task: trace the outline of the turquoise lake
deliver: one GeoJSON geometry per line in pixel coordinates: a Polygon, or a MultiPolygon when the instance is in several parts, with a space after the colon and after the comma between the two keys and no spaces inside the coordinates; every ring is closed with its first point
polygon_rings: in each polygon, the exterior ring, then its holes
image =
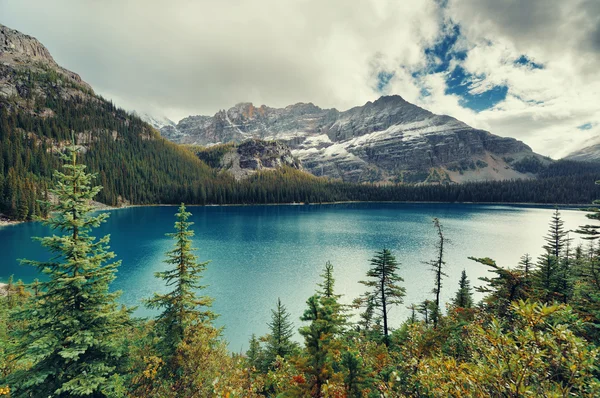
{"type": "MultiPolygon", "coordinates": [[[[446,258],[448,278],[444,280],[442,295],[446,302],[456,291],[461,271],[465,268],[473,286],[481,285],[477,278],[489,274],[486,268],[466,258],[470,256],[494,258],[501,266],[514,266],[525,252],[537,257],[542,251],[543,239],[553,210],[548,208],[494,205],[422,204],[360,203],[348,204],[297,206],[249,206],[189,207],[196,235],[194,241],[200,261],[211,260],[203,280],[209,287],[203,292],[215,298],[213,310],[220,314],[216,324],[225,327],[224,336],[229,342],[231,351],[246,350],[251,333],[261,335],[267,332],[267,324],[278,296],[287,307],[297,328],[301,323],[299,318],[305,307],[305,301],[315,291],[324,263],[329,260],[335,267],[336,287],[346,303],[350,302],[364,291],[358,281],[364,278],[374,252],[385,247],[391,249],[401,264],[400,271],[407,293],[405,304],[391,310],[392,326],[396,326],[409,315],[406,306],[432,297],[433,275],[423,262],[435,258],[436,233],[432,221],[433,216],[440,219],[448,240],[446,258]]],[[[93,237],[111,233],[111,249],[122,262],[112,289],[123,291],[120,301],[129,306],[139,306],[136,315],[153,316],[139,304],[141,299],[150,297],[154,291],[163,291],[165,286],[153,276],[155,271],[164,270],[163,253],[171,248],[173,242],[163,234],[172,231],[177,208],[170,206],[139,207],[110,211],[110,217],[104,225],[93,232],[93,237]]],[[[51,231],[39,222],[0,227],[0,281],[5,281],[12,274],[28,283],[38,276],[34,268],[19,265],[17,259],[24,258],[40,260],[49,258],[47,252],[31,237],[48,235],[51,231]]],[[[567,229],[574,229],[587,222],[584,212],[568,209],[561,211],[567,229]]]]}

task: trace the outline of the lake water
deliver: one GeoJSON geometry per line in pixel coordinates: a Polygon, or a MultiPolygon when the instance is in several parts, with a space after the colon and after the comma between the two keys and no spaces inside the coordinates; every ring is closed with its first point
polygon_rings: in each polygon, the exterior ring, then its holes
{"type": "MultiPolygon", "coordinates": [[[[451,243],[447,245],[447,274],[442,291],[443,300],[448,301],[456,291],[461,271],[465,268],[473,286],[479,285],[477,278],[488,274],[486,267],[467,259],[468,256],[494,258],[501,266],[515,266],[522,254],[539,255],[553,209],[518,206],[489,205],[362,203],[348,204],[297,206],[250,206],[190,207],[195,233],[194,245],[201,260],[211,260],[203,280],[209,286],[204,292],[215,298],[214,311],[220,314],[216,324],[225,327],[224,333],[232,351],[246,350],[251,333],[261,335],[267,332],[267,322],[279,296],[287,307],[297,328],[301,323],[299,318],[305,307],[305,301],[315,291],[324,263],[329,260],[335,267],[336,289],[348,303],[365,291],[358,281],[364,278],[374,252],[385,247],[391,249],[401,264],[400,271],[407,293],[404,305],[391,310],[392,326],[397,325],[408,316],[407,305],[432,297],[433,275],[422,262],[435,258],[436,233],[431,219],[438,216],[451,243]]],[[[169,206],[127,208],[110,212],[110,219],[94,232],[93,237],[111,233],[111,248],[123,262],[112,288],[123,291],[120,301],[131,306],[140,305],[140,299],[149,298],[156,291],[164,291],[163,283],[153,277],[154,271],[164,270],[163,253],[172,247],[172,240],[163,235],[172,231],[177,208],[169,206]]],[[[38,276],[34,268],[19,265],[17,259],[24,258],[40,260],[48,258],[47,252],[31,237],[48,235],[50,230],[38,222],[0,228],[0,281],[5,281],[12,274],[28,283],[38,276]]],[[[561,210],[567,229],[574,229],[587,222],[585,213],[575,210],[561,210]]],[[[141,316],[152,316],[141,305],[135,313],[141,316]]]]}

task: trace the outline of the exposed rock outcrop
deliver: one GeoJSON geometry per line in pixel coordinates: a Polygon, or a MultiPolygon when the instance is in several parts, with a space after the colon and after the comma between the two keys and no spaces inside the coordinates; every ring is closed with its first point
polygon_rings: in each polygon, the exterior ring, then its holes
{"type": "Polygon", "coordinates": [[[29,74],[45,75],[48,87],[58,91],[63,98],[93,94],[92,88],[77,74],[59,66],[45,47],[35,38],[4,26],[0,24],[0,96],[9,97],[23,97],[46,96],[45,88],[32,88],[29,79],[29,74]]]}
{"type": "Polygon", "coordinates": [[[285,144],[280,142],[252,139],[237,145],[225,145],[203,149],[198,152],[198,156],[203,160],[212,159],[208,162],[212,167],[217,167],[230,173],[238,180],[249,176],[259,171],[270,170],[274,170],[281,167],[289,167],[300,170],[303,170],[301,162],[293,156],[289,147],[285,144]],[[215,157],[219,158],[215,163],[215,157]]]}

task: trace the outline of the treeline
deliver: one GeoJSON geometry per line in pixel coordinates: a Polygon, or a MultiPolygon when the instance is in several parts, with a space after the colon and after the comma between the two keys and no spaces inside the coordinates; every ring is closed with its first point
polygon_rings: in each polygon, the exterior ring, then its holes
{"type": "Polygon", "coordinates": [[[589,203],[594,197],[594,182],[600,175],[600,164],[561,161],[539,168],[540,178],[536,180],[429,185],[398,185],[380,186],[372,184],[356,185],[316,177],[287,167],[276,171],[260,172],[243,181],[237,181],[228,173],[218,171],[216,167],[228,145],[219,146],[209,151],[196,148],[186,149],[163,139],[143,121],[80,87],[67,85],[71,91],[65,94],[65,83],[57,84],[59,77],[49,69],[46,73],[27,73],[19,76],[23,81],[20,97],[0,98],[0,212],[12,219],[25,220],[47,215],[47,210],[39,205],[39,200],[48,199],[48,187],[52,182],[52,171],[59,166],[59,153],[73,140],[86,149],[81,159],[97,175],[103,188],[97,197],[97,201],[114,206],[125,203],[138,204],[174,204],[182,201],[192,204],[221,204],[314,203],[341,201],[433,201],[456,202],[509,202],[578,204],[589,203]]]}
{"type": "MultiPolygon", "coordinates": [[[[405,305],[401,262],[385,247],[374,255],[364,281],[365,292],[349,306],[342,305],[335,286],[334,265],[326,263],[314,295],[308,298],[298,331],[304,344],[293,342],[294,326],[283,300],[277,299],[266,336],[252,337],[246,354],[229,354],[218,329],[213,326],[212,298],[202,295],[201,277],[208,264],[199,262],[192,246],[193,233],[186,208],[182,205],[176,215],[172,249],[165,256],[165,269],[155,275],[171,290],[148,298],[144,304],[159,311],[152,321],[131,318],[131,309],[117,305],[118,294],[109,290],[119,264],[113,261],[115,254],[108,251],[109,237],[95,239],[90,232],[109,216],[92,213],[90,202],[101,188],[92,186],[92,178],[76,160],[75,147],[68,148],[63,173],[55,173],[56,185],[49,191],[58,198],[47,223],[63,234],[41,238],[41,243],[57,256],[48,262],[23,261],[45,273],[46,278],[31,285],[10,281],[0,298],[0,395],[15,397],[363,397],[566,396],[595,397],[600,394],[599,368],[600,320],[600,249],[597,223],[580,229],[589,244],[574,246],[557,210],[551,219],[542,254],[537,260],[526,254],[514,268],[501,268],[490,258],[470,258],[491,270],[480,291],[487,294],[480,303],[474,303],[471,283],[464,271],[457,287],[446,286],[446,238],[441,220],[433,219],[432,232],[437,235],[436,256],[423,265],[431,271],[431,298],[408,306],[412,314],[396,330],[390,326],[394,307],[405,305]],[[440,303],[440,293],[450,288],[456,292],[450,303],[440,303]]],[[[600,211],[589,214],[591,220],[600,221],[600,211]]]]}

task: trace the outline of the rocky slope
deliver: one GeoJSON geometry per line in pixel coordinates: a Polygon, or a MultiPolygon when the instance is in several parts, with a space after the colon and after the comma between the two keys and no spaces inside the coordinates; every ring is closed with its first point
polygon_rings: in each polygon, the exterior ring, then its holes
{"type": "Polygon", "coordinates": [[[206,148],[199,148],[196,152],[199,158],[214,168],[226,171],[233,175],[236,180],[245,178],[259,171],[274,170],[284,166],[299,170],[304,170],[300,161],[292,155],[290,148],[286,144],[275,141],[267,141],[255,139],[250,139],[238,145],[234,144],[217,145],[206,148]]]}
{"type": "Polygon", "coordinates": [[[343,112],[333,109],[323,109],[310,103],[301,103],[281,109],[264,106],[256,107],[250,103],[241,103],[227,110],[221,110],[213,116],[191,116],[181,120],[178,124],[160,128],[163,136],[176,142],[205,145],[230,142],[240,142],[255,138],[284,142],[291,147],[293,155],[300,159],[306,170],[317,176],[323,175],[351,182],[420,182],[494,180],[532,177],[513,169],[512,163],[531,156],[538,157],[526,144],[511,138],[503,138],[482,130],[477,130],[449,116],[440,116],[407,102],[399,96],[387,96],[343,112]]]}

